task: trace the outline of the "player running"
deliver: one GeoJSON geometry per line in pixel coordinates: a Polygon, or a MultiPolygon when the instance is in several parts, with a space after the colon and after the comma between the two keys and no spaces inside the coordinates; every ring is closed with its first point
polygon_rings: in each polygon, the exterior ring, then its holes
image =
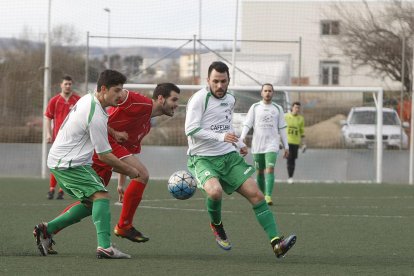
{"type": "Polygon", "coordinates": [[[207,87],[200,90],[193,95],[188,102],[185,124],[185,131],[188,138],[188,168],[198,181],[198,186],[206,193],[206,205],[210,218],[210,226],[214,234],[217,243],[223,250],[230,250],[232,246],[224,229],[221,216],[222,196],[223,191],[227,194],[231,194],[236,191],[248,200],[259,223],[267,235],[277,258],[283,257],[296,241],[296,235],[291,235],[285,239],[279,234],[274,217],[255,181],[251,176],[255,171],[239,154],[233,144],[237,144],[241,154],[247,154],[247,147],[235,135],[232,129],[232,117],[235,101],[234,95],[227,93],[230,77],[227,65],[218,61],[211,64],[208,70],[207,87]]]}

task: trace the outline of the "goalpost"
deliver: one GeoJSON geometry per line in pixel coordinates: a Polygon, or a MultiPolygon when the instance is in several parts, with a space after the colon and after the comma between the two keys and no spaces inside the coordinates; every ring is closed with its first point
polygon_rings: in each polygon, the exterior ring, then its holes
{"type": "MultiPolygon", "coordinates": [[[[323,122],[326,121],[330,122],[329,118],[336,113],[342,113],[340,118],[344,118],[352,106],[364,105],[363,101],[372,94],[371,103],[376,105],[376,130],[374,151],[368,149],[363,153],[369,155],[374,154],[373,158],[374,168],[361,168],[362,171],[369,171],[373,170],[373,177],[368,179],[351,179],[347,182],[368,182],[383,183],[383,144],[380,137],[383,137],[383,95],[383,89],[380,87],[337,87],[315,86],[274,86],[275,91],[287,91],[289,96],[290,103],[298,100],[301,101],[305,116],[305,123],[308,128],[309,125],[309,132],[313,134],[312,127],[324,131],[323,122]]],[[[174,136],[182,135],[180,131],[172,130],[174,128],[184,128],[185,106],[188,99],[192,94],[204,86],[202,85],[178,85],[182,91],[181,95],[179,111],[181,115],[166,119],[160,118],[161,122],[156,124],[160,128],[165,127],[165,130],[150,137],[146,141],[151,144],[151,140],[155,140],[162,135],[168,135],[168,141],[177,141],[183,147],[186,143],[185,138],[178,138],[174,136]]],[[[229,90],[236,94],[236,108],[235,112],[242,112],[246,113],[251,104],[260,100],[260,86],[229,86],[229,90]],[[238,102],[242,102],[239,106],[237,107],[238,102]]],[[[336,151],[331,154],[336,158],[333,162],[338,162],[337,174],[351,175],[355,173],[351,169],[341,168],[341,162],[346,158],[348,150],[344,150],[337,142],[331,146],[327,146],[316,144],[313,146],[307,141],[308,148],[311,148],[306,152],[313,151],[332,149],[336,151]],[[340,169],[346,171],[341,173],[340,169]],[[344,157],[340,156],[344,153],[344,157]]],[[[123,86],[129,90],[142,91],[150,96],[156,84],[127,84],[123,86]]],[[[318,162],[318,160],[308,160],[306,166],[306,174],[313,170],[310,162],[318,162]]],[[[336,177],[328,176],[327,182],[342,182],[341,180],[329,179],[336,177]]],[[[323,182],[323,179],[307,179],[306,182],[323,182]]],[[[371,166],[371,162],[365,159],[360,162],[366,162],[365,166],[371,166]]],[[[335,129],[334,136],[338,139],[338,129],[335,129]]],[[[283,170],[278,170],[280,175],[283,180],[283,170]]],[[[329,139],[330,133],[327,133],[325,139],[329,139]]],[[[157,132],[155,127],[150,133],[157,132]]],[[[167,142],[159,142],[159,145],[163,145],[167,142]]],[[[305,136],[308,137],[307,131],[305,129],[305,136]]],[[[336,119],[335,126],[339,124],[336,119]]],[[[357,150],[357,155],[361,152],[357,150]]],[[[298,158],[299,163],[302,158],[298,158]]],[[[300,167],[296,170],[300,171],[300,167]]]]}

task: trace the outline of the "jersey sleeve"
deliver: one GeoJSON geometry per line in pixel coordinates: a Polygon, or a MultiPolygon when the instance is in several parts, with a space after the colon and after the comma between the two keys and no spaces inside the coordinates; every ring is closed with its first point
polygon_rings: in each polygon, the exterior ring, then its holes
{"type": "Polygon", "coordinates": [[[55,110],[56,106],[56,99],[54,96],[48,103],[45,114],[44,115],[50,119],[54,119],[55,110]]]}
{"type": "Polygon", "coordinates": [[[112,150],[108,140],[107,122],[107,118],[103,115],[99,116],[98,114],[94,114],[92,119],[89,123],[89,129],[90,133],[91,141],[94,146],[96,153],[101,154],[103,154],[111,152],[112,150]]]}

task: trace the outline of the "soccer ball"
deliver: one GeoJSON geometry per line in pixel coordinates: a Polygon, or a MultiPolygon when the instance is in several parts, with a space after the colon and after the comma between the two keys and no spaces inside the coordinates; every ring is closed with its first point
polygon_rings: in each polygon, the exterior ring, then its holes
{"type": "Polygon", "coordinates": [[[181,171],[174,172],[170,177],[168,181],[168,189],[172,196],[177,199],[184,200],[189,198],[193,196],[196,190],[196,185],[197,187],[196,181],[192,175],[188,172],[184,170],[179,170],[181,171]]]}

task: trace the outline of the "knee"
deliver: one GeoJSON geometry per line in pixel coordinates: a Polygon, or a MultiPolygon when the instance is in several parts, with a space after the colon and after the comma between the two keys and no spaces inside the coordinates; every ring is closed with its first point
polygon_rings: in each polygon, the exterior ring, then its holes
{"type": "Polygon", "coordinates": [[[204,189],[210,198],[214,200],[221,200],[222,196],[222,191],[223,193],[222,187],[219,185],[215,185],[204,189]]]}
{"type": "Polygon", "coordinates": [[[149,180],[149,174],[148,170],[144,169],[146,170],[140,170],[139,173],[140,174],[138,178],[137,179],[138,181],[142,183],[147,184],[149,180]]]}

